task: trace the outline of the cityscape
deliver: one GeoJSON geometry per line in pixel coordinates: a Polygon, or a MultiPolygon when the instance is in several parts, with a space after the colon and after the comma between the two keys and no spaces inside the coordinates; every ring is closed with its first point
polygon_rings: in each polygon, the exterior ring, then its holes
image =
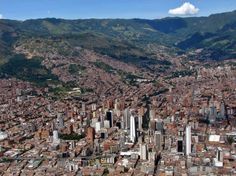
{"type": "Polygon", "coordinates": [[[49,18],[25,20],[8,20],[0,16],[0,43],[0,176],[135,176],[236,176],[236,38],[236,11],[221,13],[204,17],[193,16],[202,10],[187,2],[175,9],[171,8],[169,14],[182,17],[170,17],[156,20],[128,19],[96,19],[68,20],[53,18],[49,18]],[[185,12],[180,11],[187,8],[185,12]]]}

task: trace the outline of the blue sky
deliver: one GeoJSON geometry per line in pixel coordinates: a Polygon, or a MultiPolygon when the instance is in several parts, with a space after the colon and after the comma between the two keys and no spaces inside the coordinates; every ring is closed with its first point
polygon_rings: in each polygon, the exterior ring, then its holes
{"type": "Polygon", "coordinates": [[[169,16],[206,16],[210,14],[229,11],[236,10],[236,0],[167,0],[0,0],[0,18],[24,20],[25,19],[30,19],[50,17],[63,18],[69,19],[100,18],[141,18],[152,19],[161,18],[169,16]]]}

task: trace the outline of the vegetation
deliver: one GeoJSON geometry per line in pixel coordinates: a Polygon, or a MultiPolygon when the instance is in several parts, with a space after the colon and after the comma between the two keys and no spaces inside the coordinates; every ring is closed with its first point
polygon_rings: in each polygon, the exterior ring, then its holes
{"type": "Polygon", "coordinates": [[[70,134],[59,134],[59,138],[63,140],[77,140],[78,141],[84,138],[86,136],[83,134],[81,135],[74,133],[70,134]]]}
{"type": "Polygon", "coordinates": [[[83,71],[87,68],[85,67],[80,65],[74,64],[70,64],[68,70],[70,74],[78,74],[78,73],[83,71]]]}
{"type": "Polygon", "coordinates": [[[112,73],[116,70],[114,68],[109,65],[105,63],[100,61],[96,61],[95,63],[94,61],[94,65],[99,68],[109,73],[112,73]]]}
{"type": "Polygon", "coordinates": [[[37,57],[31,58],[33,59],[28,59],[23,55],[16,55],[12,57],[11,57],[7,63],[3,64],[0,68],[0,72],[2,75],[3,76],[12,76],[23,80],[28,81],[35,83],[39,85],[43,85],[47,84],[50,80],[57,81],[59,79],[43,66],[41,64],[42,59],[37,57]]]}
{"type": "Polygon", "coordinates": [[[91,93],[95,91],[91,88],[81,88],[81,92],[82,94],[87,93],[91,93]]]}
{"type": "Polygon", "coordinates": [[[191,70],[180,70],[182,71],[178,71],[172,72],[171,76],[168,78],[175,78],[188,76],[192,76],[195,72],[191,70]]]}
{"type": "MultiPolygon", "coordinates": [[[[133,19],[98,19],[76,20],[67,20],[51,18],[33,20],[19,21],[0,19],[0,72],[1,76],[13,76],[25,80],[42,84],[46,84],[48,79],[58,80],[51,72],[41,65],[41,58],[25,59],[23,55],[14,55],[14,48],[19,46],[26,49],[29,53],[52,54],[58,54],[66,57],[79,56],[79,52],[76,48],[88,49],[124,62],[134,64],[140,67],[150,68],[153,66],[160,65],[159,72],[164,72],[172,64],[167,60],[159,59],[156,53],[160,53],[158,48],[165,46],[171,50],[173,47],[174,54],[194,53],[191,58],[205,60],[211,59],[218,60],[236,58],[236,11],[218,14],[207,17],[177,18],[167,18],[155,20],[133,19]],[[154,50],[146,46],[156,46],[154,50]],[[199,53],[195,49],[202,49],[199,53]]],[[[75,74],[85,69],[79,65],[72,64],[69,68],[70,74],[75,74]]],[[[110,73],[115,70],[105,63],[100,62],[96,62],[95,65],[110,73]]],[[[179,73],[173,73],[173,76],[182,76],[189,75],[192,73],[186,71],[179,73]]]]}
{"type": "Polygon", "coordinates": [[[10,159],[5,157],[1,159],[0,158],[0,163],[10,163],[14,160],[12,159],[10,159]]]}
{"type": "Polygon", "coordinates": [[[226,142],[230,145],[232,145],[234,142],[234,138],[232,136],[228,136],[226,139],[226,142]]]}

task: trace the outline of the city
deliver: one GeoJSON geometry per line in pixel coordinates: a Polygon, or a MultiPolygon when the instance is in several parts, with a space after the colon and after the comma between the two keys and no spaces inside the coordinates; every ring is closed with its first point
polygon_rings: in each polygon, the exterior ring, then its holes
{"type": "Polygon", "coordinates": [[[200,173],[204,175],[209,173],[227,175],[235,175],[235,139],[236,135],[235,131],[236,123],[235,117],[236,109],[235,74],[236,70],[230,67],[223,67],[215,69],[199,69],[198,75],[171,79],[172,86],[169,86],[167,91],[150,97],[148,93],[139,96],[126,99],[126,96],[116,99],[108,97],[101,101],[89,103],[72,101],[69,99],[53,101],[50,97],[47,89],[37,88],[28,83],[13,79],[1,80],[1,130],[1,161],[0,168],[5,174],[40,175],[64,174],[69,175],[102,175],[106,173],[110,175],[151,175],[155,174],[162,175],[195,175],[200,173]]]}
{"type": "Polygon", "coordinates": [[[225,2],[217,0],[206,2],[198,1],[180,2],[176,0],[169,2],[158,0],[134,2],[112,2],[108,0],[101,2],[94,0],[90,3],[80,0],[70,3],[63,1],[53,2],[46,0],[41,3],[27,0],[23,3],[13,0],[14,4],[0,0],[0,33],[0,176],[196,176],[236,176],[236,30],[236,3],[231,0],[225,2]]]}

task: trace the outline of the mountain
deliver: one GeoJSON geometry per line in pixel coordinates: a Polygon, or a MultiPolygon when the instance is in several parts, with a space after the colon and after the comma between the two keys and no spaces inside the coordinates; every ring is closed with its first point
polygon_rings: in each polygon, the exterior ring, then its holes
{"type": "MultiPolygon", "coordinates": [[[[22,66],[21,62],[27,62],[29,58],[33,59],[38,58],[36,64],[40,60],[43,66],[37,66],[38,75],[45,79],[51,77],[53,67],[49,66],[44,63],[46,59],[53,59],[57,57],[69,60],[72,58],[83,58],[89,52],[99,56],[99,58],[107,57],[120,64],[125,63],[132,67],[148,70],[156,74],[160,74],[167,71],[177,63],[171,59],[178,57],[176,56],[182,54],[187,55],[189,59],[212,60],[220,60],[236,58],[236,11],[231,12],[211,15],[207,17],[173,18],[168,18],[152,20],[140,19],[97,19],[75,20],[68,20],[51,18],[21,21],[0,19],[0,62],[2,75],[11,75],[9,71],[9,63],[13,64],[12,60],[19,58],[25,57],[26,61],[21,59],[16,62],[22,66]]],[[[126,72],[125,68],[120,71],[126,72]]],[[[33,63],[29,63],[25,65],[30,65],[33,63]]],[[[29,75],[29,72],[24,73],[29,75]]]]}

